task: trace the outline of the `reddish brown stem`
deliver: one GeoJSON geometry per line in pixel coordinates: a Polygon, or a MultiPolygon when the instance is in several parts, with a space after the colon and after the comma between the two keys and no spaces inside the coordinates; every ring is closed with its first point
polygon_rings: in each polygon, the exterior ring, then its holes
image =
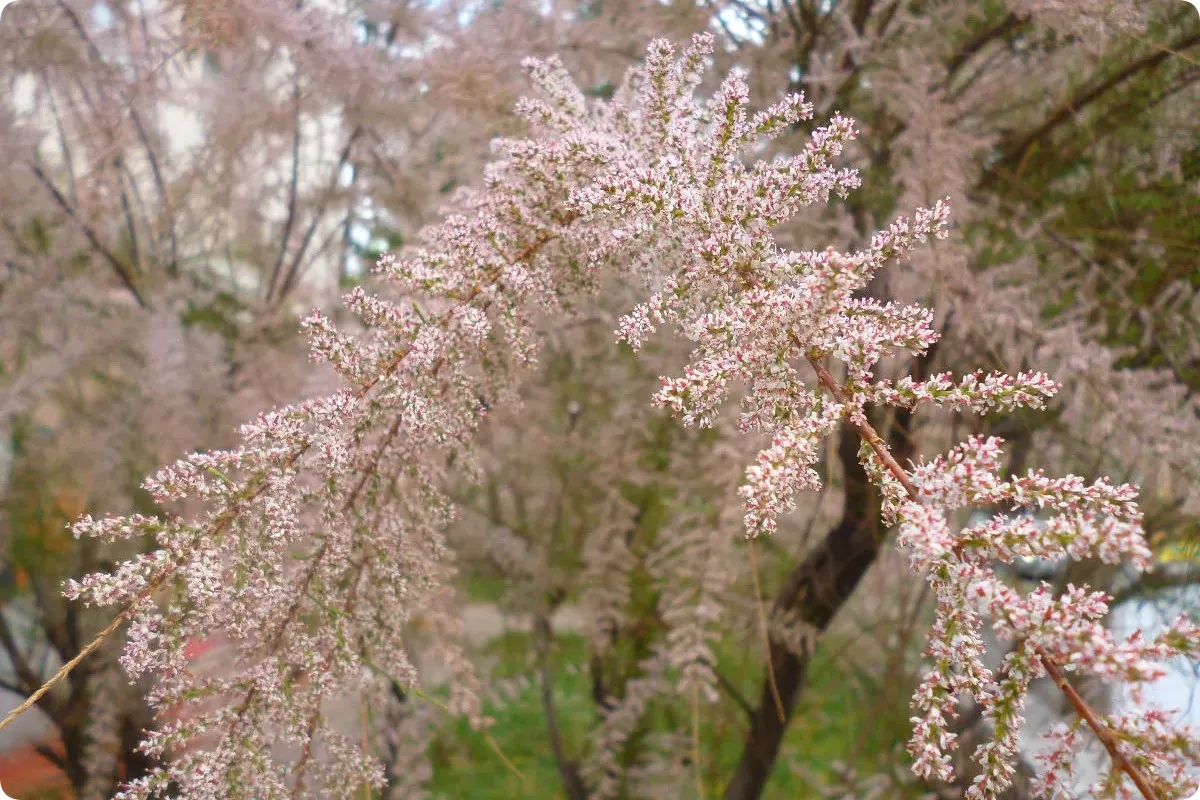
{"type": "MultiPolygon", "coordinates": [[[[1145,800],[1160,800],[1159,795],[1144,774],[1122,753],[1114,736],[1097,713],[1067,680],[1060,667],[1044,653],[1038,652],[1038,656],[1047,673],[1068,699],[1078,714],[1088,725],[1107,750],[1115,767],[1127,774],[1139,790],[1145,800]]],[[[850,422],[862,438],[872,449],[879,460],[902,485],[911,500],[917,501],[919,496],[915,486],[906,472],[895,460],[878,434],[865,418],[850,422]]],[[[808,360],[823,387],[839,402],[845,403],[845,392],[819,358],[809,356],[808,360]]]]}
{"type": "Polygon", "coordinates": [[[1085,700],[1067,680],[1060,667],[1045,655],[1040,655],[1042,663],[1048,674],[1058,687],[1066,696],[1081,718],[1083,718],[1104,746],[1115,765],[1129,776],[1146,800],[1159,800],[1159,794],[1137,767],[1131,763],[1121,751],[1115,738],[1109,729],[1085,700]]]}
{"type": "MultiPolygon", "coordinates": [[[[909,496],[915,500],[918,494],[915,486],[903,468],[894,458],[884,442],[870,424],[864,420],[852,420],[851,423],[862,438],[873,450],[879,459],[902,485],[909,496]]],[[[818,359],[809,357],[809,361],[817,375],[820,382],[839,403],[846,403],[845,394],[826,367],[818,359]]]]}

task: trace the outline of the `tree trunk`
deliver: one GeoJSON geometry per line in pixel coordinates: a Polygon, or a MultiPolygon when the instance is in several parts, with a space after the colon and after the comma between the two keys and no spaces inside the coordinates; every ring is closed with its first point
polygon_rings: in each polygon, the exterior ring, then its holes
{"type": "MultiPolygon", "coordinates": [[[[880,498],[858,461],[859,437],[848,425],[839,432],[838,457],[844,472],[845,509],[841,520],[787,577],[774,603],[774,612],[797,611],[800,619],[822,634],[879,555],[886,532],[880,521],[880,498]]],[[[764,676],[758,704],[736,769],[726,789],[725,800],[755,800],[760,797],[772,770],[797,700],[806,684],[810,655],[799,656],[772,638],[768,647],[772,670],[764,676]],[[781,720],[770,678],[772,672],[784,712],[781,720]]],[[[913,457],[912,412],[898,408],[888,444],[901,464],[913,457]]],[[[915,361],[913,379],[925,380],[936,354],[936,345],[915,361]]]]}
{"type": "MultiPolygon", "coordinates": [[[[877,556],[882,538],[877,518],[878,500],[857,459],[858,439],[853,431],[847,428],[840,431],[838,452],[845,474],[846,503],[842,519],[788,576],[774,604],[775,612],[797,610],[802,621],[823,632],[851,595],[877,556]]],[[[753,800],[760,797],[776,760],[781,742],[807,677],[809,657],[802,658],[772,638],[768,652],[784,713],[781,720],[769,678],[763,680],[758,707],[754,714],[737,768],[725,791],[725,800],[753,800]]]]}

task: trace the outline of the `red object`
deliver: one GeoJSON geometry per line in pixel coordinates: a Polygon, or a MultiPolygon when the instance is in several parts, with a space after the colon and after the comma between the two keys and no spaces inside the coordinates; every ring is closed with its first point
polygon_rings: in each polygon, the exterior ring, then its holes
{"type": "MultiPolygon", "coordinates": [[[[0,755],[0,783],[5,793],[17,800],[21,800],[36,793],[57,792],[59,797],[66,800],[75,796],[69,781],[64,773],[50,761],[36,751],[36,745],[29,745],[0,755]]],[[[42,744],[57,753],[62,753],[62,745],[56,741],[42,744]]]]}
{"type": "MultiPolygon", "coordinates": [[[[15,800],[24,800],[35,795],[43,797],[54,791],[61,800],[73,800],[76,796],[66,775],[54,763],[38,752],[36,748],[40,746],[61,755],[64,751],[59,740],[48,740],[40,743],[23,744],[12,750],[0,754],[0,788],[15,800]]],[[[193,640],[186,647],[186,655],[189,661],[194,662],[224,643],[224,637],[218,636],[202,640],[193,640]]]]}

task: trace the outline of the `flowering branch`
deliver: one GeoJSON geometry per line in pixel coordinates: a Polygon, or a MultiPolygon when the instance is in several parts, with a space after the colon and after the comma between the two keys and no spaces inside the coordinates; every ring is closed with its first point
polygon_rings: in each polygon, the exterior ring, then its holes
{"type": "MultiPolygon", "coordinates": [[[[1104,746],[1114,764],[1129,776],[1146,800],[1158,800],[1159,795],[1147,778],[1122,752],[1116,740],[1094,710],[1070,684],[1060,668],[1051,658],[1039,652],[1039,660],[1043,668],[1104,746]]],[[[867,420],[857,420],[853,424],[865,443],[869,445],[879,459],[905,490],[910,499],[916,502],[920,502],[920,492],[904,470],[892,457],[885,444],[867,420]]],[[[821,384],[839,401],[843,400],[842,390],[826,367],[817,358],[810,358],[809,362],[816,373],[821,384]]]]}
{"type": "MultiPolygon", "coordinates": [[[[1058,389],[1044,374],[969,376],[956,385],[944,375],[895,387],[873,381],[874,364],[897,349],[919,355],[938,339],[926,309],[854,299],[884,262],[902,256],[930,234],[942,237],[948,209],[941,203],[876,235],[863,253],[778,253],[767,232],[776,221],[768,209],[787,200],[767,189],[705,193],[720,183],[712,175],[727,168],[722,145],[745,135],[744,87],[734,72],[712,102],[715,144],[707,166],[690,151],[663,156],[668,171],[678,163],[704,176],[703,188],[673,173],[639,179],[654,192],[622,183],[604,187],[611,199],[587,198],[610,213],[621,213],[623,225],[649,228],[678,207],[675,235],[692,242],[696,259],[662,281],[667,288],[624,319],[617,333],[635,348],[656,325],[673,321],[697,346],[683,378],[665,378],[656,400],[690,425],[710,426],[734,379],[749,385],[739,423],[744,431],[768,432],[772,441],[748,470],[744,488],[748,535],[774,531],[775,517],[794,507],[794,492],[821,486],[811,465],[819,454],[818,441],[847,418],[867,445],[860,456],[869,475],[884,491],[884,521],[901,523],[901,541],[939,594],[939,617],[930,640],[936,664],[914,701],[928,715],[918,721],[912,745],[917,774],[950,778],[947,751],[955,740],[943,722],[955,696],[971,691],[989,711],[997,737],[974,754],[984,769],[967,796],[993,797],[1010,783],[1022,702],[1037,669],[1059,670],[1057,660],[1111,674],[1135,686],[1162,673],[1146,659],[1195,650],[1196,629],[1185,619],[1171,642],[1118,644],[1094,621],[1108,611],[1103,599],[1074,590],[1057,606],[1049,600],[1046,587],[1025,598],[1001,583],[988,563],[1021,555],[1096,556],[1109,562],[1129,557],[1142,569],[1149,563],[1131,487],[1113,487],[1102,480],[1087,488],[1074,476],[1054,482],[1037,473],[1007,483],[996,479],[998,441],[975,439],[910,476],[901,468],[866,418],[867,403],[904,406],[929,403],[982,413],[1040,406],[1058,389]],[[1042,538],[1035,527],[998,517],[983,531],[968,530],[960,540],[949,533],[944,512],[968,505],[1032,505],[1057,510],[1042,538]],[[1021,641],[1004,679],[996,682],[979,661],[977,601],[982,601],[1000,631],[1021,641]],[[812,365],[827,398],[805,389],[790,363],[800,358],[812,365]],[[839,387],[821,361],[831,355],[846,364],[848,381],[839,387]],[[1115,669],[1127,656],[1137,658],[1135,669],[1115,669]],[[1089,638],[1079,642],[1070,631],[1085,626],[1089,638]]],[[[1135,767],[1093,712],[1084,716],[1112,754],[1115,767],[1128,775],[1146,798],[1155,797],[1146,769],[1135,767]]],[[[854,129],[836,121],[815,135],[809,151],[834,156],[854,129]]],[[[1142,759],[1151,770],[1171,771],[1179,782],[1186,759],[1155,751],[1142,759]]],[[[1126,741],[1149,741],[1136,726],[1122,732],[1126,741]]],[[[853,180],[825,179],[824,187],[847,189],[853,180]]],[[[729,181],[745,180],[736,167],[729,181]]]]}

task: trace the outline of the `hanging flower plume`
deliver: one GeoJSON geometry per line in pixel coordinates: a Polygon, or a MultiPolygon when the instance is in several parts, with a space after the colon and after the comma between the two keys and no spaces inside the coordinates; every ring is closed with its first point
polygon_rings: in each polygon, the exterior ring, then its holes
{"type": "MultiPolygon", "coordinates": [[[[805,207],[855,190],[860,178],[835,162],[856,131],[852,121],[835,114],[797,155],[746,165],[743,152],[812,118],[812,108],[798,95],[751,115],[744,75],[732,71],[708,101],[696,99],[713,37],[699,34],[679,56],[668,42],[655,40],[611,100],[587,100],[556,59],[524,63],[541,96],[516,107],[538,135],[498,141],[480,189],[458,193],[453,214],[423,232],[423,246],[379,261],[380,296],[356,288],[344,301],[364,329],[351,335],[317,312],[305,319],[313,359],[333,365],[345,385],[336,394],[273,411],[242,427],[239,448],[189,456],[148,478],[144,485],[168,511],[159,517],[83,518],[74,534],[110,540],[149,534],[157,550],[68,586],[68,595],[91,604],[123,606],[130,625],[123,663],[132,676],[154,676],[153,703],[167,719],[142,745],[152,754],[172,757],[167,766],[125,788],[128,799],[175,791],[189,797],[345,797],[384,780],[382,766],[330,720],[331,701],[348,692],[383,698],[393,685],[420,685],[401,635],[407,619],[429,620],[451,673],[449,708],[485,728],[477,677],[457,642],[461,627],[452,604],[453,563],[442,533],[456,512],[443,490],[450,476],[476,474],[472,440],[488,409],[510,401],[538,353],[537,316],[576,308],[608,275],[622,274],[645,282],[648,299],[623,318],[616,335],[636,350],[658,326],[673,326],[695,346],[684,373],[665,378],[653,400],[689,425],[709,426],[739,386],[741,431],[766,439],[740,488],[748,537],[770,534],[801,491],[822,488],[815,466],[828,435],[849,424],[864,438],[860,459],[885,496],[884,514],[939,601],[927,651],[932,667],[913,700],[917,714],[910,748],[918,776],[949,778],[954,704],[965,693],[983,705],[996,734],[973,755],[984,769],[968,796],[994,798],[1011,782],[1025,693],[1039,675],[1086,670],[1135,686],[1162,675],[1162,659],[1200,652],[1200,635],[1186,619],[1155,641],[1117,640],[1101,625],[1107,598],[1072,586],[1059,597],[1046,586],[1024,596],[1001,581],[990,565],[1019,558],[1093,557],[1145,566],[1149,559],[1132,487],[1042,475],[1001,477],[999,440],[977,438],[906,472],[869,424],[870,407],[933,405],[986,414],[1042,406],[1058,387],[1043,373],[947,375],[891,383],[872,374],[882,357],[924,353],[938,338],[930,309],[860,297],[877,271],[929,239],[946,237],[950,210],[944,201],[891,224],[859,252],[789,251],[776,246],[771,230],[805,207]],[[189,667],[188,642],[220,633],[236,643],[236,658],[219,677],[199,677],[189,667]],[[997,674],[981,666],[984,620],[1016,645],[997,674]],[[950,513],[980,507],[996,510],[990,521],[955,531],[950,513]],[[1044,527],[1004,513],[1027,507],[1051,514],[1044,527]]],[[[1149,712],[1088,724],[1109,750],[1115,768],[1097,796],[1129,797],[1136,779],[1175,791],[1196,761],[1196,737],[1149,712]]],[[[666,656],[684,691],[711,692],[718,609],[682,620],[666,656]]],[[[1042,777],[1045,796],[1056,798],[1084,732],[1064,731],[1042,777]]]]}

